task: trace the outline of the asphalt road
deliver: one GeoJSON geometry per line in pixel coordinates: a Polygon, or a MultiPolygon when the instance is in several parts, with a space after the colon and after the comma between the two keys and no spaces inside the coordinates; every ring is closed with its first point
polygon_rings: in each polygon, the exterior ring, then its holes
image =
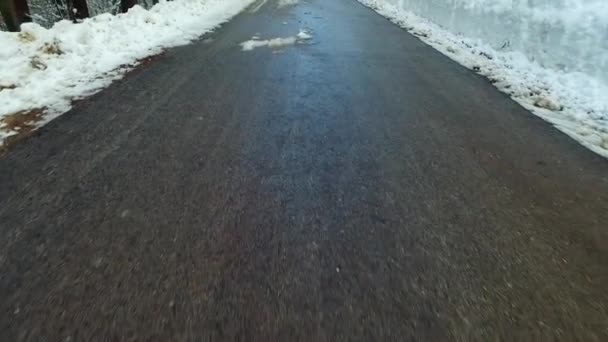
{"type": "Polygon", "coordinates": [[[484,78],[464,69],[357,2],[344,0],[303,0],[297,6],[278,9],[275,0],[270,0],[254,12],[256,5],[199,42],[164,53],[48,125],[0,158],[0,341],[292,341],[521,340],[608,341],[608,164],[495,90],[484,78]],[[291,36],[303,27],[313,34],[312,42],[277,50],[261,48],[244,53],[238,44],[256,34],[262,37],[291,36]]]}

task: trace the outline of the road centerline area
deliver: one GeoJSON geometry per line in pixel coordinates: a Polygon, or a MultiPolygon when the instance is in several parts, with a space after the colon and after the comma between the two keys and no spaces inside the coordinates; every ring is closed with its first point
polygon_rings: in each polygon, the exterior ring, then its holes
{"type": "Polygon", "coordinates": [[[530,113],[491,86],[488,81],[462,67],[356,1],[302,0],[285,4],[272,0],[257,2],[215,32],[190,45],[171,49],[40,129],[38,134],[15,146],[0,161],[0,341],[206,340],[285,341],[519,340],[607,340],[608,261],[608,163],[530,113]],[[293,36],[306,31],[313,37],[290,48],[269,44],[243,52],[243,42],[293,36]]]}

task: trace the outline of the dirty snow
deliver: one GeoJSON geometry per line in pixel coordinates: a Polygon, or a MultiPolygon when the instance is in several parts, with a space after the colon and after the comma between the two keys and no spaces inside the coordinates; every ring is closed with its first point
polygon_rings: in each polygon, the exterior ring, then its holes
{"type": "MultiPolygon", "coordinates": [[[[70,109],[72,101],[93,94],[120,77],[141,59],[159,53],[166,48],[186,44],[227,21],[253,2],[253,0],[177,0],[168,2],[161,1],[149,10],[136,6],[127,13],[117,15],[101,14],[77,24],[67,21],[57,22],[50,30],[33,23],[24,24],[20,33],[0,32],[0,98],[0,119],[11,114],[45,108],[45,116],[41,124],[70,109]]],[[[7,137],[16,133],[0,129],[0,143],[7,137]]]]}
{"type": "Polygon", "coordinates": [[[398,2],[401,6],[392,5],[393,0],[358,0],[363,4],[373,9],[458,63],[488,78],[499,90],[508,94],[521,105],[593,151],[608,158],[608,85],[595,75],[579,71],[563,70],[543,66],[522,52],[514,49],[509,50],[493,47],[481,39],[476,39],[453,33],[436,24],[405,9],[406,3],[398,2]]]}
{"type": "Polygon", "coordinates": [[[300,43],[312,39],[312,36],[308,32],[301,30],[297,35],[288,37],[281,37],[263,40],[260,39],[257,35],[252,37],[252,39],[241,43],[242,49],[244,51],[250,51],[256,48],[260,47],[279,48],[300,43]]]}

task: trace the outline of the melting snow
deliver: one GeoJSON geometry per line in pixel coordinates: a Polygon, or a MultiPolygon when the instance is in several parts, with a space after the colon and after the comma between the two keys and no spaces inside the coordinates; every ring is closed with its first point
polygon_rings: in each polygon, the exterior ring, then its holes
{"type": "Polygon", "coordinates": [[[312,35],[305,31],[300,31],[297,35],[296,37],[300,40],[307,40],[312,39],[312,35]]]}
{"type": "Polygon", "coordinates": [[[243,51],[250,51],[256,48],[261,47],[267,46],[273,48],[296,44],[296,37],[286,37],[284,38],[275,38],[267,40],[260,40],[254,39],[241,43],[243,51]]]}
{"type": "Polygon", "coordinates": [[[290,6],[298,4],[299,0],[279,0],[277,6],[280,8],[288,6],[290,6]]]}
{"type": "Polygon", "coordinates": [[[312,39],[312,36],[307,32],[302,30],[295,36],[285,37],[281,37],[263,40],[260,40],[258,36],[253,36],[252,39],[241,43],[242,49],[244,51],[250,51],[256,48],[261,47],[278,48],[286,46],[293,45],[297,43],[312,39]]]}

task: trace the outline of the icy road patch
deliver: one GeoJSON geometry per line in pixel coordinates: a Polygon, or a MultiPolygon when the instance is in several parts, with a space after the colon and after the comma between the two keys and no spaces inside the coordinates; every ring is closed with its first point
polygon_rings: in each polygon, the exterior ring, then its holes
{"type": "Polygon", "coordinates": [[[509,94],[511,98],[533,113],[551,124],[594,152],[608,158],[608,85],[586,73],[555,70],[543,67],[518,51],[504,51],[498,50],[478,39],[471,39],[451,32],[420,16],[389,3],[385,0],[359,0],[359,1],[408,31],[424,42],[460,64],[488,78],[499,91],[509,94]]]}

